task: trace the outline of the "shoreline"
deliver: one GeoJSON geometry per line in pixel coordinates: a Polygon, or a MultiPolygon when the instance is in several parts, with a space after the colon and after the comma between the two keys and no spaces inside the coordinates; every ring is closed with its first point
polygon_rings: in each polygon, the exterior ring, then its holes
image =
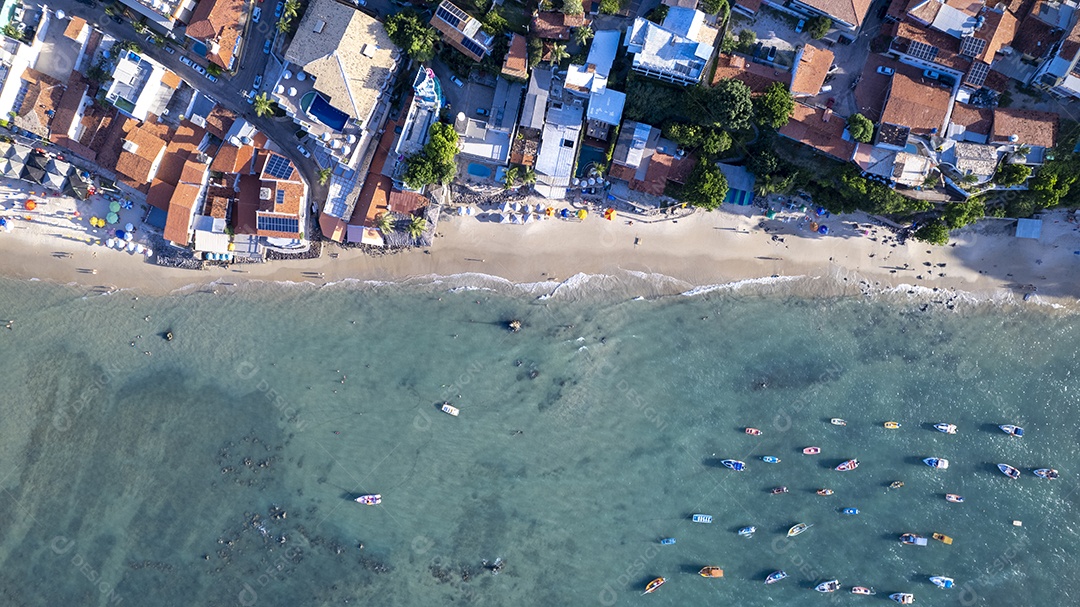
{"type": "Polygon", "coordinates": [[[434,247],[373,256],[359,250],[326,245],[320,258],[216,267],[200,271],[164,267],[126,253],[27,228],[0,235],[0,274],[8,278],[45,281],[100,292],[129,290],[148,295],[165,295],[192,288],[261,282],[302,283],[323,286],[350,280],[394,283],[439,282],[472,276],[481,282],[505,281],[544,294],[540,286],[558,292],[572,276],[578,282],[600,281],[604,290],[628,290],[626,295],[651,297],[780,282],[795,286],[803,295],[838,296],[902,291],[957,294],[983,301],[1018,301],[1031,292],[1035,301],[1066,309],[1078,308],[1080,284],[1070,280],[1073,264],[1080,263],[1080,227],[1067,221],[1064,210],[1044,214],[1043,237],[1038,241],[1013,238],[1008,221],[986,220],[956,233],[950,246],[937,247],[914,241],[898,244],[888,229],[870,224],[866,216],[855,214],[828,218],[829,236],[799,230],[780,219],[766,221],[747,206],[691,215],[676,221],[648,224],[591,217],[582,222],[554,220],[510,226],[446,214],[437,231],[434,247]]]}

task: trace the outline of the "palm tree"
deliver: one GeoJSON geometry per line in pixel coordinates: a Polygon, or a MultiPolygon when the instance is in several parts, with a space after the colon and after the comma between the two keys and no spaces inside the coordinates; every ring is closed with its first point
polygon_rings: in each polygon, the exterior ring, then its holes
{"type": "Polygon", "coordinates": [[[565,44],[554,43],[550,50],[550,54],[549,63],[553,66],[557,65],[563,60],[570,57],[565,44]]]}
{"type": "Polygon", "coordinates": [[[535,171],[531,168],[527,168],[522,178],[523,184],[527,185],[531,185],[536,182],[536,178],[535,171]]]}
{"type": "Polygon", "coordinates": [[[318,175],[318,181],[319,185],[326,185],[330,178],[332,173],[332,168],[324,168],[319,170],[318,175]]]}
{"type": "Polygon", "coordinates": [[[300,4],[298,0],[286,0],[283,11],[283,16],[291,20],[291,19],[297,16],[300,4]]]}
{"type": "Polygon", "coordinates": [[[384,236],[388,235],[394,231],[394,217],[388,212],[383,212],[376,216],[375,221],[375,226],[384,236]]]}
{"type": "Polygon", "coordinates": [[[266,91],[255,97],[254,104],[254,108],[257,116],[261,117],[272,112],[272,102],[268,99],[266,91]]]}
{"type": "Polygon", "coordinates": [[[427,229],[427,221],[425,218],[417,216],[413,216],[410,220],[406,228],[406,231],[409,236],[414,239],[418,239],[427,229]]]}
{"type": "Polygon", "coordinates": [[[574,38],[578,45],[584,46],[594,35],[593,29],[590,26],[587,25],[576,28],[574,31],[574,38]]]}
{"type": "Polygon", "coordinates": [[[505,172],[503,181],[504,189],[508,189],[512,188],[514,184],[518,177],[519,169],[518,167],[511,167],[505,172]]]}
{"type": "Polygon", "coordinates": [[[291,28],[291,20],[287,18],[283,17],[277,22],[277,30],[283,34],[287,34],[291,28]]]}

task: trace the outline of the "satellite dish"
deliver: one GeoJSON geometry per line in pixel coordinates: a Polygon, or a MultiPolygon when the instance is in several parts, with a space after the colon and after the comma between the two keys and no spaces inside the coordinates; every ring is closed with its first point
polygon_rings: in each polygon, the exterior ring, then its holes
{"type": "Polygon", "coordinates": [[[56,14],[57,19],[62,20],[66,18],[66,13],[62,10],[57,10],[55,14],[56,14]]]}

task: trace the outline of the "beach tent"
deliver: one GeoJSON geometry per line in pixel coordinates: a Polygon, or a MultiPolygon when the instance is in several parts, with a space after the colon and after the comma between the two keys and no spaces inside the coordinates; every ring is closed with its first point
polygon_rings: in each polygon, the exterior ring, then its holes
{"type": "Polygon", "coordinates": [[[43,184],[44,185],[53,190],[62,191],[67,183],[67,179],[64,175],[53,172],[47,172],[45,180],[43,184]]]}
{"type": "Polygon", "coordinates": [[[24,205],[27,210],[32,210],[36,209],[37,205],[38,204],[34,201],[35,200],[29,199],[25,201],[24,205]]]}
{"type": "Polygon", "coordinates": [[[530,214],[525,214],[523,219],[523,223],[530,223],[536,219],[536,218],[533,214],[529,213],[530,214]]]}
{"type": "Polygon", "coordinates": [[[511,223],[511,219],[510,215],[506,214],[500,214],[499,217],[499,222],[500,224],[511,223]]]}
{"type": "Polygon", "coordinates": [[[64,194],[75,198],[81,201],[85,201],[89,197],[90,193],[91,185],[80,179],[73,178],[68,181],[67,187],[63,190],[64,194]]]}
{"type": "Polygon", "coordinates": [[[8,158],[23,164],[25,164],[27,159],[30,154],[31,150],[30,148],[19,144],[15,144],[10,146],[5,155],[8,158]]]}
{"type": "Polygon", "coordinates": [[[20,179],[21,179],[35,183],[40,184],[44,182],[46,178],[46,172],[43,168],[30,164],[26,164],[20,174],[20,179]]]}
{"type": "Polygon", "coordinates": [[[3,175],[8,178],[15,179],[20,179],[25,165],[20,160],[14,159],[6,159],[6,163],[4,168],[3,175]]]}
{"type": "Polygon", "coordinates": [[[501,208],[501,212],[505,214],[509,214],[510,213],[514,211],[509,203],[504,203],[501,208]]]}

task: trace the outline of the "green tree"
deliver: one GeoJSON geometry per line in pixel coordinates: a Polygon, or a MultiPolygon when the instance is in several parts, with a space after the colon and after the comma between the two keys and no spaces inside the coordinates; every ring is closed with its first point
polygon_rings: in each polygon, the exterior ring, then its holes
{"type": "Polygon", "coordinates": [[[377,215],[375,219],[375,223],[374,227],[378,229],[384,236],[387,236],[394,231],[394,217],[388,212],[382,212],[377,215]]]}
{"type": "Polygon", "coordinates": [[[711,15],[717,15],[721,10],[727,4],[726,0],[700,0],[701,10],[711,15]]]}
{"type": "Polygon", "coordinates": [[[732,140],[729,134],[725,131],[716,129],[712,129],[706,134],[701,143],[701,148],[704,153],[710,156],[716,156],[729,149],[732,144],[732,140]]]}
{"type": "Polygon", "coordinates": [[[657,24],[662,24],[667,16],[669,9],[668,5],[661,4],[647,14],[645,18],[657,24]]]}
{"type": "Polygon", "coordinates": [[[923,225],[915,231],[914,236],[916,239],[927,243],[942,246],[948,244],[949,236],[949,229],[941,220],[934,220],[923,225]]]}
{"type": "Polygon", "coordinates": [[[528,45],[528,66],[530,69],[534,68],[542,61],[543,49],[543,42],[538,38],[529,38],[528,45]]]}
{"type": "Polygon", "coordinates": [[[535,184],[536,180],[536,175],[534,169],[530,168],[527,168],[524,173],[522,177],[522,182],[526,185],[530,185],[535,184]]]}
{"type": "Polygon", "coordinates": [[[738,47],[738,41],[730,33],[726,33],[722,41],[720,47],[720,52],[726,54],[732,54],[738,47]]]}
{"type": "Polygon", "coordinates": [[[756,33],[750,29],[744,29],[739,32],[738,39],[738,50],[748,54],[756,42],[756,33]]]}
{"type": "Polygon", "coordinates": [[[695,167],[682,191],[682,196],[684,201],[696,207],[712,210],[720,207],[724,200],[728,191],[728,183],[725,177],[717,166],[701,161],[695,167]]]}
{"type": "Polygon", "coordinates": [[[974,197],[963,202],[949,203],[944,206],[942,217],[946,226],[950,229],[957,229],[976,222],[986,215],[986,208],[983,201],[974,197]]]}
{"type": "Polygon", "coordinates": [[[794,110],[795,105],[793,97],[788,91],[787,87],[778,82],[773,82],[764,93],[752,99],[755,122],[759,125],[777,129],[787,124],[794,110]]]}
{"type": "Polygon", "coordinates": [[[326,185],[328,182],[332,174],[332,168],[324,168],[319,170],[318,175],[318,181],[319,185],[326,185]]]}
{"type": "Polygon", "coordinates": [[[562,5],[562,13],[569,15],[579,15],[584,13],[584,10],[582,0],[563,0],[562,5]]]}
{"type": "Polygon", "coordinates": [[[272,101],[267,97],[267,93],[263,92],[254,99],[254,108],[257,116],[262,117],[272,112],[272,101]]]}
{"type": "Polygon", "coordinates": [[[806,25],[807,29],[806,30],[813,39],[818,40],[824,38],[828,33],[832,26],[832,21],[828,17],[816,16],[809,19],[806,25]]]}
{"type": "Polygon", "coordinates": [[[551,66],[555,66],[562,62],[565,59],[569,57],[569,53],[566,48],[566,44],[553,43],[550,50],[549,62],[551,66]]]}
{"type": "Polygon", "coordinates": [[[746,166],[748,170],[756,176],[762,178],[779,171],[781,161],[775,153],[768,149],[758,149],[749,155],[746,166]]]}
{"type": "Polygon", "coordinates": [[[681,145],[688,147],[695,147],[701,144],[704,137],[704,129],[699,125],[679,122],[669,124],[666,130],[666,136],[673,141],[681,145]]]}
{"type": "Polygon", "coordinates": [[[604,14],[617,14],[622,9],[621,0],[601,0],[600,5],[600,12],[604,14]]]}
{"type": "Polygon", "coordinates": [[[218,65],[211,62],[207,64],[206,70],[210,74],[216,76],[220,76],[224,72],[223,68],[218,65]]]}
{"type": "Polygon", "coordinates": [[[847,127],[853,139],[859,142],[868,143],[872,140],[874,131],[874,125],[870,120],[860,113],[850,115],[847,121],[847,127]]]}
{"type": "Polygon", "coordinates": [[[1014,164],[1005,162],[999,167],[994,177],[994,182],[1001,186],[1006,187],[1016,186],[1024,183],[1030,177],[1032,170],[1029,166],[1018,164],[1014,164]]]}
{"type": "Polygon", "coordinates": [[[590,26],[586,25],[574,29],[573,36],[578,45],[584,46],[588,41],[594,37],[594,31],[590,26]]]}
{"type": "Polygon", "coordinates": [[[300,5],[299,0],[286,0],[283,9],[283,16],[291,20],[298,16],[300,5]]]}
{"type": "Polygon", "coordinates": [[[519,171],[519,167],[513,166],[515,167],[511,167],[505,171],[504,176],[503,183],[504,189],[509,189],[513,187],[518,178],[519,171]]]}
{"type": "Polygon", "coordinates": [[[403,49],[410,58],[418,62],[425,62],[431,60],[435,54],[435,45],[439,38],[438,32],[422,21],[419,14],[415,10],[407,9],[389,16],[386,20],[384,26],[389,37],[396,45],[403,49]]]}
{"type": "Polygon", "coordinates": [[[410,220],[406,227],[406,232],[412,239],[418,239],[427,229],[428,225],[427,221],[424,217],[416,216],[410,217],[410,220]]]}
{"type": "Polygon", "coordinates": [[[750,88],[744,83],[736,79],[721,80],[715,87],[696,87],[692,92],[691,98],[696,102],[690,110],[695,110],[699,122],[730,131],[742,130],[749,127],[754,110],[750,88]]]}
{"type": "Polygon", "coordinates": [[[502,15],[498,8],[494,8],[488,11],[484,18],[484,31],[492,35],[500,35],[507,31],[510,27],[508,22],[502,15]]]}
{"type": "Polygon", "coordinates": [[[290,30],[292,26],[291,20],[283,17],[277,21],[276,27],[279,32],[283,34],[287,34],[290,30]]]}
{"type": "Polygon", "coordinates": [[[434,183],[445,184],[452,180],[456,174],[457,169],[455,158],[458,151],[458,136],[452,125],[436,122],[429,128],[430,139],[421,152],[413,155],[406,160],[407,165],[404,177],[405,182],[410,188],[419,189],[434,183]]]}

